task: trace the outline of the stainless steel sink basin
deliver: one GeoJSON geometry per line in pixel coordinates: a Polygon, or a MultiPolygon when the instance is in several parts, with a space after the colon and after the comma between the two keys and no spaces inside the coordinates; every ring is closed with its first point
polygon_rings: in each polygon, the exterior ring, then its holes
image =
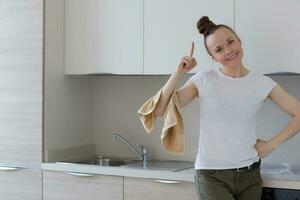
{"type": "Polygon", "coordinates": [[[74,160],[59,162],[57,162],[62,164],[66,163],[81,164],[95,165],[104,166],[119,166],[132,163],[137,162],[137,160],[129,159],[114,157],[101,156],[97,156],[97,157],[87,159],[79,160],[74,160]]]}
{"type": "Polygon", "coordinates": [[[78,163],[83,164],[97,165],[102,166],[120,166],[126,164],[137,162],[136,160],[131,160],[119,159],[103,158],[98,158],[96,159],[88,160],[80,162],[78,163]]]}

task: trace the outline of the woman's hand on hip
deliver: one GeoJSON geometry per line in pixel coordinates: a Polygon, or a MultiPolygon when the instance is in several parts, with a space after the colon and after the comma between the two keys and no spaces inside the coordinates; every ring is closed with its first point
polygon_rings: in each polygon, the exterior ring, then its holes
{"type": "Polygon", "coordinates": [[[181,75],[182,75],[190,71],[195,68],[195,67],[197,64],[196,60],[193,56],[194,48],[194,42],[192,42],[192,46],[190,51],[190,55],[188,56],[184,56],[180,61],[177,67],[176,72],[177,73],[181,75]]]}
{"type": "Polygon", "coordinates": [[[260,158],[266,157],[268,155],[272,152],[275,148],[271,143],[270,141],[266,141],[261,139],[257,139],[256,144],[254,146],[257,151],[260,158]]]}

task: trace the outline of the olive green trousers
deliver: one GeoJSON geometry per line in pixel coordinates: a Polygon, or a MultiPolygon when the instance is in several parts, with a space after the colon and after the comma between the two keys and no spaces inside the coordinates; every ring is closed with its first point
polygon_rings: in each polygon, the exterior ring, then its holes
{"type": "Polygon", "coordinates": [[[257,168],[239,172],[235,170],[196,170],[195,179],[195,185],[198,197],[199,200],[260,200],[262,192],[262,181],[259,167],[257,168]]]}

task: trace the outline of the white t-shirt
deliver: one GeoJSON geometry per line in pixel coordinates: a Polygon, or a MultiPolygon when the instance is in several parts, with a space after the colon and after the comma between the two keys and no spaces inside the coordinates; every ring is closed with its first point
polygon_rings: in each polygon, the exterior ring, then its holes
{"type": "Polygon", "coordinates": [[[199,92],[200,114],[200,132],[198,153],[195,164],[195,169],[227,169],[247,166],[259,160],[258,154],[254,146],[256,142],[256,119],[258,112],[271,90],[278,84],[267,76],[250,72],[243,77],[235,78],[225,75],[221,71],[214,69],[193,75],[191,79],[197,87],[199,92]]]}

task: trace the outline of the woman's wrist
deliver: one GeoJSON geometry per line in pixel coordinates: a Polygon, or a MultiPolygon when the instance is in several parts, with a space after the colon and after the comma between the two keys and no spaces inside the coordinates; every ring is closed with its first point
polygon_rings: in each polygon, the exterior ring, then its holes
{"type": "Polygon", "coordinates": [[[173,72],[171,76],[175,77],[174,78],[178,80],[182,77],[183,77],[184,73],[185,72],[176,71],[174,72],[173,72]]]}
{"type": "Polygon", "coordinates": [[[278,138],[275,137],[271,139],[270,138],[269,143],[270,145],[273,150],[277,148],[279,145],[280,147],[281,142],[276,139],[278,138]]]}
{"type": "Polygon", "coordinates": [[[167,82],[163,87],[162,90],[164,94],[171,95],[171,93],[175,90],[177,83],[181,76],[179,76],[181,75],[176,73],[178,72],[173,72],[170,76],[167,82]]]}

